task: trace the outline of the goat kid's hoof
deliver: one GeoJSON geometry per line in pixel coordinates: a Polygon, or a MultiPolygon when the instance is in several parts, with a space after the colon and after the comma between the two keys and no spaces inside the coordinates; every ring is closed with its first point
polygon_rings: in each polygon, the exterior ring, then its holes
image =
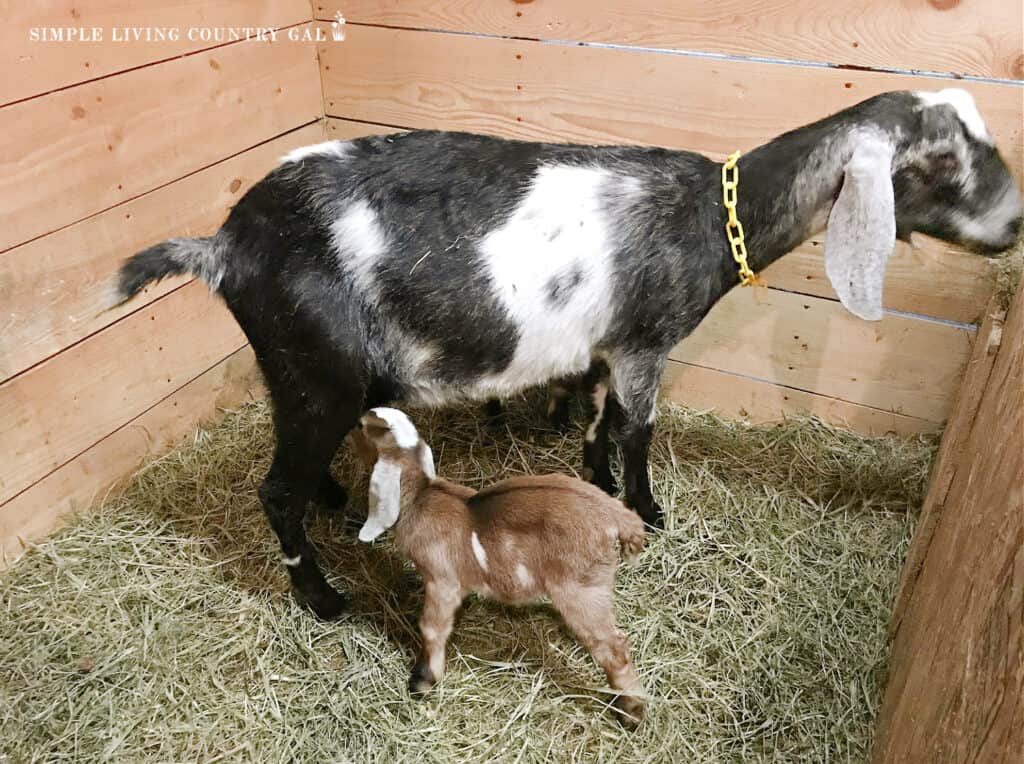
{"type": "Polygon", "coordinates": [[[428,667],[424,664],[418,663],[414,668],[410,676],[408,684],[410,694],[413,698],[418,700],[423,698],[434,686],[437,683],[428,667]]]}
{"type": "Polygon", "coordinates": [[[350,601],[348,597],[330,588],[323,591],[319,591],[309,594],[304,594],[295,589],[295,596],[298,601],[313,612],[319,619],[327,621],[335,620],[347,614],[350,609],[350,601]]]}
{"type": "Polygon", "coordinates": [[[615,715],[619,723],[627,730],[635,730],[643,719],[645,706],[645,700],[634,696],[622,695],[615,700],[613,705],[616,710],[615,715]]]}

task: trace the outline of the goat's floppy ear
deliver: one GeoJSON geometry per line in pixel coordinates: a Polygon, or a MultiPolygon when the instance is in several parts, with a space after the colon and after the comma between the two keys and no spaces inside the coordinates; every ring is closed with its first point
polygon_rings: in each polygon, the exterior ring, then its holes
{"type": "Polygon", "coordinates": [[[882,296],[885,268],[895,246],[896,232],[894,191],[891,176],[893,152],[891,146],[879,139],[864,138],[856,148],[846,166],[842,188],[829,216],[825,245],[825,266],[827,275],[841,302],[851,312],[864,320],[880,320],[882,316],[882,296]]]}
{"type": "Polygon", "coordinates": [[[367,519],[359,533],[359,540],[366,542],[372,541],[397,522],[400,509],[402,468],[399,462],[390,459],[380,458],[376,463],[370,478],[369,493],[369,509],[367,519]]]}

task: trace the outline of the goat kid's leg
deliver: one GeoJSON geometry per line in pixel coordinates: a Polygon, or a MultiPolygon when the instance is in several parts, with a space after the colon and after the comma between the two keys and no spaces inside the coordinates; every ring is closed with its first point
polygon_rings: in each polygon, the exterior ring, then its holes
{"type": "MultiPolygon", "coordinates": [[[[272,465],[258,492],[269,522],[280,542],[284,563],[288,571],[296,598],[323,619],[332,619],[344,614],[349,601],[327,582],[317,562],[315,549],[309,541],[304,526],[304,518],[308,502],[322,490],[325,477],[329,478],[328,467],[345,430],[331,428],[331,422],[283,408],[275,411],[275,428],[278,441],[272,465]]],[[[345,490],[335,484],[337,490],[345,490]]]]}
{"type": "Polygon", "coordinates": [[[567,432],[570,426],[570,402],[572,391],[567,381],[554,381],[549,384],[548,389],[547,419],[552,427],[559,432],[563,433],[567,432]]]}
{"type": "Polygon", "coordinates": [[[613,366],[611,373],[611,389],[621,408],[621,423],[615,436],[622,454],[626,504],[634,509],[649,526],[662,529],[664,523],[663,510],[654,499],[651,490],[648,467],[648,458],[656,414],[656,403],[660,380],[664,364],[664,358],[651,359],[635,359],[613,366]]]}
{"type": "Polygon", "coordinates": [[[619,710],[618,719],[626,728],[636,728],[643,716],[645,703],[644,690],[630,657],[628,639],[615,623],[613,594],[614,565],[607,580],[598,585],[569,585],[549,592],[553,604],[562,616],[565,622],[604,671],[611,687],[620,693],[613,704],[619,710]]]}
{"type": "Polygon", "coordinates": [[[415,697],[421,697],[427,692],[443,677],[445,664],[446,644],[451,632],[456,614],[462,601],[462,592],[454,581],[427,581],[425,604],[419,623],[422,640],[422,648],[409,680],[409,691],[415,697]]]}
{"type": "Polygon", "coordinates": [[[609,370],[604,364],[595,364],[583,380],[583,387],[591,396],[591,421],[584,436],[583,459],[583,477],[610,495],[617,495],[619,490],[610,468],[609,451],[609,435],[612,419],[617,413],[617,405],[613,396],[609,396],[609,370]]]}

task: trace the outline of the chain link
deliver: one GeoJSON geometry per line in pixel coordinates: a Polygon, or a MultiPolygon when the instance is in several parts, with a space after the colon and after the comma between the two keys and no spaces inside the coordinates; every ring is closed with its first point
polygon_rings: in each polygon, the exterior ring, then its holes
{"type": "Polygon", "coordinates": [[[737,163],[741,153],[737,151],[728,157],[722,169],[723,203],[728,213],[728,217],[725,227],[733,258],[739,267],[740,280],[741,286],[764,285],[764,281],[760,278],[749,268],[743,227],[738,218],[736,209],[739,178],[737,163]]]}

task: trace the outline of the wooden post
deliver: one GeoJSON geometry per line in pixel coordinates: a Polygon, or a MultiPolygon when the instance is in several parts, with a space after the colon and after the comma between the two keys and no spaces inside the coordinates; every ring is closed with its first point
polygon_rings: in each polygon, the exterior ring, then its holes
{"type": "Polygon", "coordinates": [[[908,555],[892,621],[893,644],[889,682],[879,720],[874,753],[874,762],[1024,762],[1024,289],[1020,289],[1004,324],[998,312],[987,317],[937,459],[921,521],[908,555]]]}

